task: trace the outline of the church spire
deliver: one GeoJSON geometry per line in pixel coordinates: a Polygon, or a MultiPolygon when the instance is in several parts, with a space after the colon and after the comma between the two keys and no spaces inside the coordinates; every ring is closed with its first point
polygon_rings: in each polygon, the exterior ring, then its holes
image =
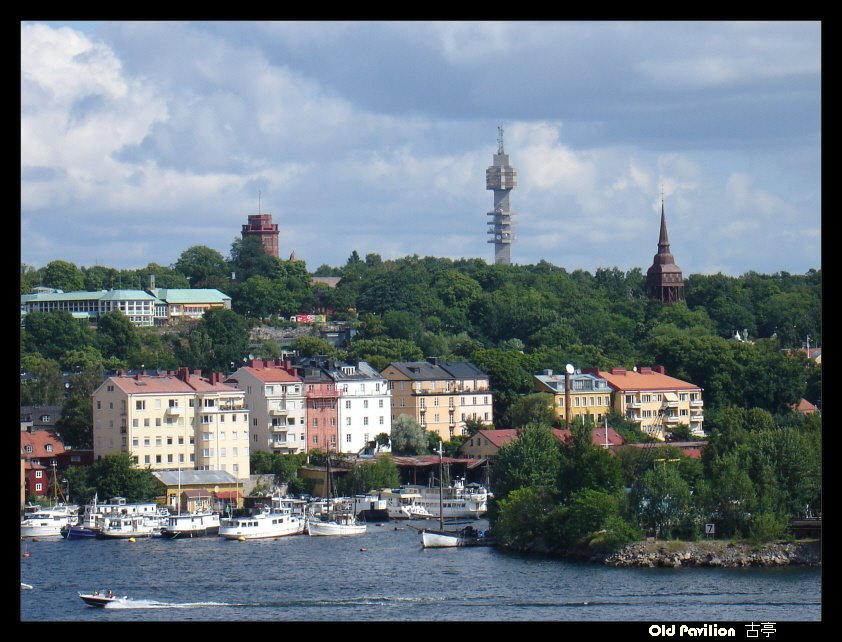
{"type": "Polygon", "coordinates": [[[670,246],[665,217],[663,196],[662,195],[660,230],[658,245],[658,250],[653,259],[653,263],[647,272],[646,286],[647,292],[651,298],[657,299],[665,303],[670,303],[684,300],[683,285],[683,276],[681,270],[675,263],[674,258],[670,251],[670,246]]]}

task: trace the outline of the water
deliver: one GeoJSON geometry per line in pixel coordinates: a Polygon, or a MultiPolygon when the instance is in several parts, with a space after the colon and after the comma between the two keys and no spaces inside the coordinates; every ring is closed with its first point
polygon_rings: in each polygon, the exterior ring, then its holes
{"type": "Polygon", "coordinates": [[[21,579],[35,588],[19,592],[21,621],[537,621],[744,622],[800,622],[821,620],[821,570],[801,567],[733,569],[690,568],[622,569],[507,553],[488,547],[423,550],[418,532],[406,524],[369,524],[366,535],[339,538],[298,536],[259,541],[228,541],[217,537],[186,540],[140,539],[136,541],[43,539],[21,542],[21,579]],[[110,589],[129,598],[102,609],[85,606],[77,593],[110,589]]]}

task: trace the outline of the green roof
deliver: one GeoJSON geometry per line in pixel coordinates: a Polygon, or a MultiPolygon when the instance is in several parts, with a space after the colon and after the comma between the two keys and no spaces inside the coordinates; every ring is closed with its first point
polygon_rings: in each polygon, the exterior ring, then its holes
{"type": "Polygon", "coordinates": [[[216,289],[162,289],[153,290],[158,298],[170,304],[209,303],[222,303],[226,301],[230,301],[231,297],[216,289]]]}

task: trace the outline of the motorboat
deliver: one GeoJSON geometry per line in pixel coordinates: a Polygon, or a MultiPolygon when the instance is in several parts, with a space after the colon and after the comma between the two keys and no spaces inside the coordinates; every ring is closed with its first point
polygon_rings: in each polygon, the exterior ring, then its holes
{"type": "Polygon", "coordinates": [[[219,514],[214,512],[203,511],[199,512],[189,513],[168,516],[168,521],[161,531],[161,536],[167,539],[189,538],[218,535],[221,523],[219,514]]]}
{"type": "Polygon", "coordinates": [[[419,519],[431,519],[436,517],[428,510],[416,502],[422,498],[420,494],[411,490],[401,489],[391,489],[382,491],[383,498],[385,496],[387,503],[387,514],[390,519],[398,520],[419,519]]]}
{"type": "Polygon", "coordinates": [[[118,597],[109,591],[104,594],[100,594],[98,590],[92,593],[86,594],[79,591],[79,596],[88,606],[103,608],[108,604],[122,599],[124,600],[128,598],[124,595],[122,598],[118,597]]]}
{"type": "Polygon", "coordinates": [[[269,506],[264,505],[251,508],[248,514],[224,518],[220,520],[218,535],[228,540],[240,540],[273,538],[304,533],[306,519],[288,507],[275,503],[269,506]]]}
{"type": "Polygon", "coordinates": [[[115,538],[122,538],[124,539],[142,537],[148,537],[159,535],[162,527],[159,521],[155,518],[139,515],[130,516],[128,515],[114,515],[107,519],[97,533],[97,537],[102,539],[115,538]]]}
{"type": "Polygon", "coordinates": [[[54,506],[37,510],[31,510],[25,514],[20,526],[20,537],[59,537],[63,528],[75,525],[78,521],[78,507],[63,504],[59,504],[54,506]]]}

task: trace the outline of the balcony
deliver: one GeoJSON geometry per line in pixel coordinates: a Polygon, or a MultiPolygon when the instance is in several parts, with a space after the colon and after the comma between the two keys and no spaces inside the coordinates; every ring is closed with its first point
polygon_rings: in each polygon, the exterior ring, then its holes
{"type": "Polygon", "coordinates": [[[691,400],[690,402],[690,406],[693,407],[702,407],[704,402],[702,401],[704,400],[691,400]]]}
{"type": "Polygon", "coordinates": [[[639,401],[634,401],[626,404],[626,407],[631,408],[641,408],[643,404],[639,401]]]}
{"type": "Polygon", "coordinates": [[[672,408],[678,408],[679,406],[679,401],[675,400],[677,401],[664,401],[663,403],[663,407],[672,408]]]}
{"type": "Polygon", "coordinates": [[[279,407],[270,407],[269,412],[270,416],[284,416],[288,415],[289,411],[288,409],[279,407]]]}
{"type": "Polygon", "coordinates": [[[278,433],[283,432],[284,434],[295,427],[285,424],[269,424],[269,430],[274,433],[278,433]]]}
{"type": "Polygon", "coordinates": [[[309,390],[305,393],[307,398],[334,398],[342,396],[341,390],[327,390],[321,389],[319,390],[309,390]]]}
{"type": "Polygon", "coordinates": [[[702,414],[695,414],[690,416],[691,421],[699,422],[703,421],[704,417],[702,414]]]}
{"type": "Polygon", "coordinates": [[[167,414],[172,415],[180,415],[184,414],[184,410],[182,407],[178,406],[168,406],[166,410],[167,414]]]}

